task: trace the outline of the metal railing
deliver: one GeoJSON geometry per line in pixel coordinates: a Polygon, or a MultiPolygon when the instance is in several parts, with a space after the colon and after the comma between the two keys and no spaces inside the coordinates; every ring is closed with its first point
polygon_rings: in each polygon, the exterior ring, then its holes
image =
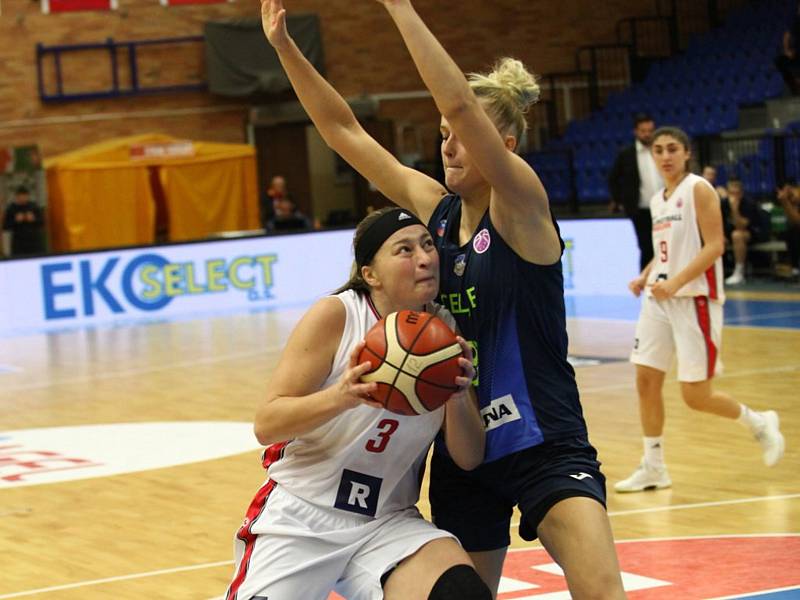
{"type": "MultiPolygon", "coordinates": [[[[148,85],[142,82],[140,63],[142,50],[146,48],[170,54],[175,64],[185,71],[189,61],[176,58],[175,47],[186,47],[191,44],[197,52],[196,44],[204,43],[204,36],[186,36],[180,37],[119,42],[109,37],[104,43],[94,43],[46,46],[40,43],[36,45],[38,87],[40,99],[44,102],[59,102],[109,98],[168,92],[200,91],[207,89],[207,83],[203,80],[198,81],[199,73],[183,73],[188,81],[166,85],[148,85]],[[85,52],[101,53],[108,62],[108,85],[102,83],[95,89],[72,91],[80,85],[72,81],[65,81],[69,75],[82,82],[86,81],[86,71],[65,73],[62,56],[85,52]]],[[[204,52],[201,45],[200,53],[204,52]]]]}
{"type": "Polygon", "coordinates": [[[674,23],[675,40],[678,50],[686,49],[692,36],[707,32],[714,27],[721,25],[730,12],[747,4],[749,0],[656,0],[657,14],[669,17],[674,23]]]}

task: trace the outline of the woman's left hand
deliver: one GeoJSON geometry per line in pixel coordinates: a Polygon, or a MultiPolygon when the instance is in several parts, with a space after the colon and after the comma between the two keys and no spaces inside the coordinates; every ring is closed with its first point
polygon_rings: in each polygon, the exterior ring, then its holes
{"type": "Polygon", "coordinates": [[[657,280],[652,286],[651,291],[655,299],[660,301],[669,299],[674,296],[677,291],[672,280],[657,280]]]}

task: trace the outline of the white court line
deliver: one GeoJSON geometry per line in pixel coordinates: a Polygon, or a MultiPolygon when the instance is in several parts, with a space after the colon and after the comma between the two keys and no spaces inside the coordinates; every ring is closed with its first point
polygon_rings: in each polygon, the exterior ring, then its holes
{"type": "MultiPolygon", "coordinates": [[[[93,382],[99,380],[127,377],[182,368],[190,368],[198,365],[218,363],[261,355],[280,351],[284,346],[272,346],[251,351],[213,356],[154,366],[116,371],[110,371],[89,375],[47,382],[42,382],[4,386],[0,392],[40,389],[62,385],[70,385],[93,382]]],[[[745,370],[734,373],[725,373],[715,376],[716,379],[744,377],[775,373],[782,373],[800,370],[800,364],[766,368],[745,370]]],[[[581,393],[609,391],[634,387],[634,380],[629,382],[596,387],[584,386],[580,388],[581,393]]],[[[615,361],[616,357],[603,357],[615,361]]],[[[676,379],[671,379],[667,381],[675,383],[676,379]]]]}
{"type": "MultiPolygon", "coordinates": [[[[680,504],[655,507],[608,512],[609,517],[624,516],[634,514],[652,513],[701,508],[750,503],[765,501],[779,500],[800,498],[800,493],[792,494],[745,498],[739,499],[696,503],[680,504]]],[[[519,525],[519,521],[510,523],[512,527],[519,525]]],[[[736,533],[731,536],[738,537],[736,533]]]]}
{"type": "MultiPolygon", "coordinates": [[[[761,315],[744,316],[739,318],[732,318],[723,323],[724,328],[730,327],[740,329],[752,329],[758,331],[766,331],[770,330],[781,331],[797,331],[795,327],[779,326],[770,326],[748,325],[747,323],[761,319],[768,319],[782,317],[800,316],[799,312],[786,312],[761,315]]],[[[638,319],[638,313],[635,319],[624,318],[588,317],[584,316],[567,316],[567,321],[581,322],[585,321],[596,322],[635,324],[638,319]]]]}
{"type": "MultiPolygon", "coordinates": [[[[728,379],[776,373],[786,373],[800,370],[800,363],[793,365],[788,365],[758,369],[741,370],[734,373],[723,373],[715,376],[714,380],[723,379],[728,379]]],[[[595,392],[610,391],[622,389],[627,389],[635,387],[635,382],[632,378],[629,382],[600,386],[579,386],[580,394],[584,395],[588,392],[595,392]]],[[[674,383],[679,381],[676,378],[666,379],[666,383],[674,383]]]]}
{"type": "MultiPolygon", "coordinates": [[[[0,600],[27,596],[54,591],[64,590],[113,582],[151,577],[161,575],[232,565],[234,561],[229,560],[202,564],[133,574],[79,582],[0,595],[0,600]]],[[[734,500],[667,506],[609,513],[609,516],[618,516],[637,513],[656,512],[674,510],[681,510],[702,507],[798,498],[800,494],[783,495],[746,498],[734,500]]],[[[724,534],[709,536],[687,536],[680,538],[662,538],[626,540],[616,540],[617,543],[697,538],[714,538],[725,537],[729,538],[744,537],[763,537],[793,535],[797,534],[784,534],[769,533],[765,534],[724,534]]],[[[218,600],[218,596],[209,600],[218,600]]],[[[519,522],[511,524],[516,527],[519,522]]],[[[512,549],[510,551],[520,550],[524,549],[512,549]]]]}
{"type": "Polygon", "coordinates": [[[113,582],[144,578],[167,574],[212,568],[220,566],[233,565],[233,560],[222,561],[153,571],[86,581],[29,590],[0,595],[0,599],[4,599],[21,597],[63,590],[96,585],[113,582]]]}
{"type": "Polygon", "coordinates": [[[40,389],[65,385],[70,385],[93,382],[99,380],[128,377],[151,373],[167,371],[174,369],[186,368],[248,358],[281,350],[283,346],[273,346],[251,351],[205,357],[200,357],[195,359],[153,366],[115,371],[108,371],[96,374],[45,382],[41,382],[3,386],[2,391],[14,391],[40,389]]]}
{"type": "Polygon", "coordinates": [[[754,597],[758,597],[762,595],[785,591],[800,590],[800,587],[796,586],[790,586],[788,587],[778,588],[763,590],[756,592],[750,592],[745,596],[738,594],[733,596],[715,597],[708,600],[727,600],[747,598],[754,597]]]}

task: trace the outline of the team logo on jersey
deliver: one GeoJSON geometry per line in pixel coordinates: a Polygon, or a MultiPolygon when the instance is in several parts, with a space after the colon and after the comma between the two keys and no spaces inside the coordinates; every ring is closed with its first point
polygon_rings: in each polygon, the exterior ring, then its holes
{"type": "Polygon", "coordinates": [[[334,506],[342,510],[374,517],[377,511],[378,502],[382,479],[343,468],[342,475],[334,506]]]}
{"type": "Polygon", "coordinates": [[[676,207],[678,208],[682,208],[683,204],[683,202],[682,198],[678,198],[677,202],[676,203],[676,207]]]}
{"type": "Polygon", "coordinates": [[[443,237],[444,235],[447,222],[447,221],[448,220],[444,219],[439,222],[436,232],[436,233],[438,237],[443,237]]]}
{"type": "Polygon", "coordinates": [[[480,411],[482,417],[484,422],[485,430],[489,431],[507,423],[522,419],[511,394],[508,394],[499,398],[495,399],[487,406],[480,411]]]}
{"type": "Polygon", "coordinates": [[[454,266],[454,274],[460,277],[464,274],[466,266],[466,255],[463,253],[456,256],[454,266]]]}
{"type": "Polygon", "coordinates": [[[485,252],[489,249],[491,242],[491,238],[488,229],[484,228],[476,234],[473,240],[473,248],[477,254],[481,254],[485,252]]]}

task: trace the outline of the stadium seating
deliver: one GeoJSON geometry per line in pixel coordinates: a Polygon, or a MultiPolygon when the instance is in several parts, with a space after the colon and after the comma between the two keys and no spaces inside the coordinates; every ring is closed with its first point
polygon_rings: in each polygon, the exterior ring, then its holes
{"type": "MultiPolygon", "coordinates": [[[[574,171],[574,190],[580,203],[604,203],[608,201],[606,178],[619,147],[631,143],[632,115],[641,112],[651,114],[657,125],[670,124],[682,127],[692,136],[712,136],[738,128],[740,106],[760,104],[783,93],[784,83],[773,62],[783,34],[795,10],[796,0],[765,0],[749,4],[729,16],[721,27],[691,39],[684,53],[653,63],[643,82],[609,95],[605,106],[585,119],[569,122],[562,140],[549,143],[541,152],[530,154],[527,159],[537,170],[548,188],[553,203],[566,202],[573,191],[567,176],[570,172],[570,160],[574,171]]],[[[765,194],[774,189],[774,143],[771,135],[766,133],[756,153],[740,157],[730,173],[742,178],[747,194],[765,194]]],[[[798,178],[800,173],[800,134],[786,140],[787,176],[798,178]]],[[[800,132],[800,122],[793,131],[800,132]]]]}

